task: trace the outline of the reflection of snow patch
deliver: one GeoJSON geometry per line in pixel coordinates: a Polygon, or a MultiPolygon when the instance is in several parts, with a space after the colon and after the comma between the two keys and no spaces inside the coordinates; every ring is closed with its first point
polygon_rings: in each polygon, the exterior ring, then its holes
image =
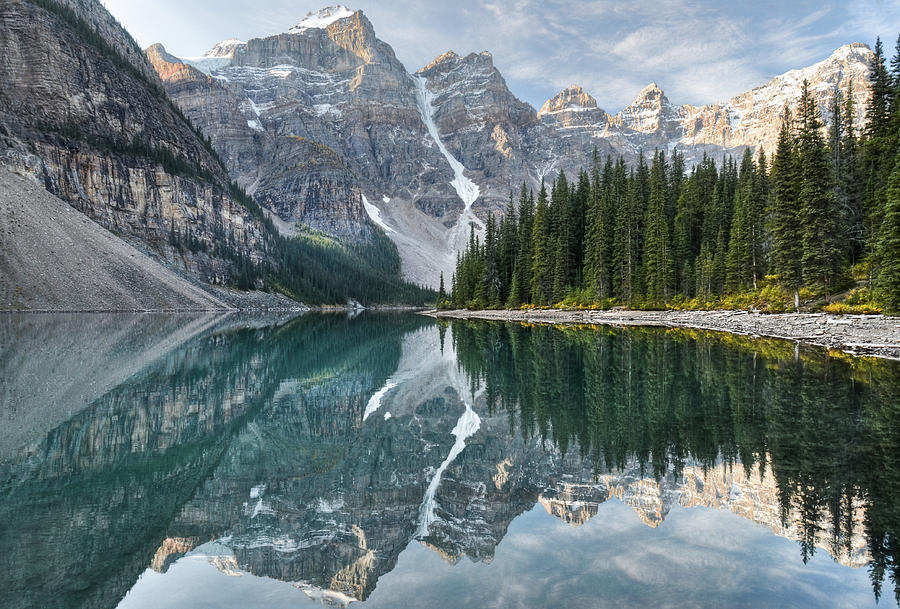
{"type": "Polygon", "coordinates": [[[440,485],[442,474],[461,452],[465,447],[465,441],[479,430],[481,422],[479,416],[466,401],[464,411],[451,433],[456,439],[448,455],[436,471],[428,487],[420,509],[420,523],[416,534],[416,538],[425,538],[429,533],[429,526],[436,519],[434,512],[436,506],[435,497],[437,489],[440,485]]]}
{"type": "Polygon", "coordinates": [[[372,221],[377,225],[389,233],[396,232],[382,219],[380,211],[377,207],[369,202],[365,195],[362,195],[362,200],[366,211],[372,221]]]}
{"type": "Polygon", "coordinates": [[[381,404],[381,401],[385,394],[391,389],[397,386],[397,383],[390,379],[388,379],[383,387],[376,392],[370,399],[367,404],[363,417],[363,422],[372,414],[378,410],[381,404]]]}
{"type": "Polygon", "coordinates": [[[342,496],[330,501],[320,498],[317,505],[316,511],[320,513],[333,513],[343,508],[344,502],[342,496]]]}
{"type": "Polygon", "coordinates": [[[250,488],[250,499],[258,499],[264,493],[266,486],[264,485],[261,485],[250,488]]]}
{"type": "Polygon", "coordinates": [[[358,600],[355,598],[340,592],[321,588],[305,582],[300,582],[292,585],[299,589],[311,599],[316,600],[327,606],[336,606],[345,607],[358,600]]]}
{"type": "Polygon", "coordinates": [[[273,514],[275,513],[273,509],[264,503],[262,498],[259,499],[253,510],[251,516],[251,520],[260,514],[273,514]]]}
{"type": "Polygon", "coordinates": [[[392,416],[390,412],[388,412],[390,411],[386,412],[384,416],[384,420],[389,420],[392,416]]]}

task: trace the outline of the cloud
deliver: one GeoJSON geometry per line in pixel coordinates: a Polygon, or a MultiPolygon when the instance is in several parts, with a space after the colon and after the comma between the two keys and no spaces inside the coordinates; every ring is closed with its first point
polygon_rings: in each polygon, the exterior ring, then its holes
{"type": "MultiPolygon", "coordinates": [[[[463,54],[489,49],[512,91],[536,107],[563,87],[575,82],[585,87],[604,109],[614,112],[628,104],[647,82],[657,81],[673,102],[701,104],[725,99],[759,85],[775,75],[825,58],[838,46],[853,41],[872,42],[881,33],[891,54],[895,35],[900,29],[900,3],[896,0],[849,0],[845,2],[762,0],[752,3],[723,3],[712,0],[677,0],[635,1],[591,0],[575,3],[559,0],[465,0],[424,2],[420,0],[348,0],[351,7],[365,10],[381,39],[391,44],[409,70],[415,71],[449,48],[463,54]]],[[[154,4],[129,0],[106,0],[106,4],[144,46],[160,41],[174,54],[197,55],[219,40],[232,37],[247,38],[285,31],[310,11],[320,8],[323,0],[269,0],[263,12],[254,4],[236,0],[158,0],[154,4]]]]}

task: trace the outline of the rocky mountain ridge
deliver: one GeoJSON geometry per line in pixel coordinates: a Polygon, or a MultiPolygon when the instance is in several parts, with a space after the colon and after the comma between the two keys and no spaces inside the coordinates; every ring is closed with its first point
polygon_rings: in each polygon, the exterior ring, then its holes
{"type": "Polygon", "coordinates": [[[230,263],[212,250],[223,246],[253,261],[262,260],[264,225],[229,192],[230,178],[212,150],[169,100],[153,67],[128,34],[96,0],[27,1],[14,0],[5,4],[0,14],[0,51],[6,59],[0,69],[0,165],[36,182],[108,230],[194,279],[208,283],[226,283],[231,273],[230,263]],[[195,246],[184,250],[173,245],[175,235],[195,246]]]}
{"type": "Polygon", "coordinates": [[[848,44],[820,63],[779,76],[770,82],[725,102],[696,107],[672,103],[654,82],[643,89],[629,106],[613,115],[602,110],[591,95],[574,84],[546,102],[539,111],[517,98],[509,89],[488,51],[463,56],[449,50],[413,74],[408,73],[387,43],[377,38],[373,26],[363,13],[338,6],[312,13],[285,33],[249,41],[225,40],[199,58],[153,61],[171,97],[211,139],[235,178],[287,224],[306,224],[343,239],[365,239],[372,223],[380,226],[399,247],[406,277],[433,286],[441,270],[449,278],[457,250],[465,246],[470,225],[480,232],[488,215],[504,208],[510,194],[524,182],[534,187],[561,171],[576,172],[587,163],[595,147],[600,154],[622,155],[630,162],[656,148],[683,151],[689,164],[707,155],[740,154],[745,147],[773,149],[785,108],[795,103],[803,79],[808,79],[822,111],[835,88],[852,92],[859,108],[867,101],[870,51],[864,44],[848,44]],[[181,62],[197,69],[188,77],[174,68],[181,62]]]}

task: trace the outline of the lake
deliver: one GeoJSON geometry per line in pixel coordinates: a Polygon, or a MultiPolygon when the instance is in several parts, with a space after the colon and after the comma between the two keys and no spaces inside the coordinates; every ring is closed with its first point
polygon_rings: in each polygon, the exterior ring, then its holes
{"type": "Polygon", "coordinates": [[[897,607],[900,522],[900,363],[712,332],[650,328],[558,327],[466,321],[443,322],[411,313],[300,315],[1,315],[0,331],[0,607],[180,608],[357,606],[362,607],[767,607],[897,607]]]}

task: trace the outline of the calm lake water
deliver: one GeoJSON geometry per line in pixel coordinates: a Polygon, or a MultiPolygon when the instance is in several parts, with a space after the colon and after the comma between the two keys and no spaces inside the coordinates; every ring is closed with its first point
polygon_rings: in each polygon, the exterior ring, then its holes
{"type": "Polygon", "coordinates": [[[860,359],[780,342],[701,332],[656,329],[565,328],[481,322],[440,322],[414,315],[370,314],[285,317],[122,315],[0,315],[0,607],[218,608],[336,606],[383,607],[748,607],[896,607],[900,521],[900,364],[860,359]]]}

